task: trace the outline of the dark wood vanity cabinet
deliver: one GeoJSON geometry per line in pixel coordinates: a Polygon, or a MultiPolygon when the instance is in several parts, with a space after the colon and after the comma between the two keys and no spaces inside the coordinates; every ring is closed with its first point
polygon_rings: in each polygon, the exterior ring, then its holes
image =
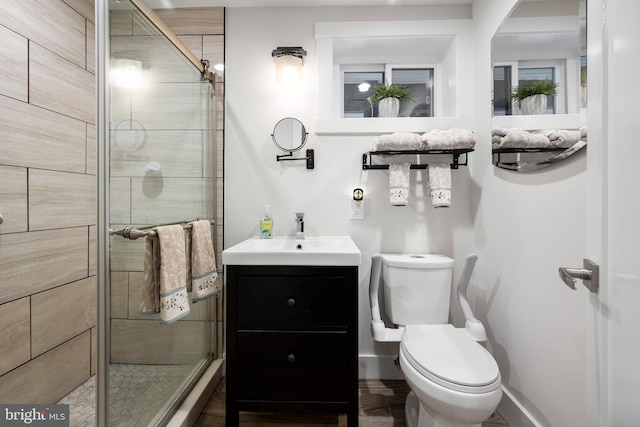
{"type": "Polygon", "coordinates": [[[226,270],[227,293],[226,346],[226,426],[239,426],[239,411],[261,411],[287,413],[326,414],[346,413],[349,427],[358,426],[358,266],[327,267],[323,266],[249,266],[227,265],[226,270]]]}

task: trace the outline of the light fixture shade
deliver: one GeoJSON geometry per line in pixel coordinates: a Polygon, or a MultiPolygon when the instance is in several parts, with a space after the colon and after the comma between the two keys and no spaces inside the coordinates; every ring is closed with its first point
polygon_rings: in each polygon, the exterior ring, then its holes
{"type": "Polygon", "coordinates": [[[276,57],[276,81],[279,83],[289,84],[302,82],[302,59],[295,56],[287,55],[276,57]]]}
{"type": "Polygon", "coordinates": [[[272,57],[274,57],[276,62],[276,81],[279,83],[289,84],[302,82],[302,70],[303,58],[308,53],[301,47],[279,47],[272,51],[272,57]]]}

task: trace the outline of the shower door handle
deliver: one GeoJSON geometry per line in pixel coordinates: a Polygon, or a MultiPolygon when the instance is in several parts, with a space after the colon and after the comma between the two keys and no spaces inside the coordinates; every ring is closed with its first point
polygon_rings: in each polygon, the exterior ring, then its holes
{"type": "Polygon", "coordinates": [[[559,273],[560,277],[568,287],[574,290],[577,289],[575,284],[578,279],[582,280],[584,285],[593,293],[598,293],[599,287],[599,266],[594,262],[588,259],[583,259],[583,269],[575,268],[559,267],[559,273]]]}

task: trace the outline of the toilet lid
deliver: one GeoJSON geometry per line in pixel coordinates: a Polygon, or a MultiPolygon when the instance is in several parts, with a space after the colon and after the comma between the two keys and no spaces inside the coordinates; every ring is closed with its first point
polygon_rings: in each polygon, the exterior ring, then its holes
{"type": "Polygon", "coordinates": [[[449,324],[441,325],[410,325],[405,328],[401,343],[402,350],[407,359],[415,369],[438,384],[451,389],[471,393],[484,393],[492,390],[500,386],[500,374],[497,364],[491,354],[483,347],[465,334],[463,330],[458,330],[449,324]]]}

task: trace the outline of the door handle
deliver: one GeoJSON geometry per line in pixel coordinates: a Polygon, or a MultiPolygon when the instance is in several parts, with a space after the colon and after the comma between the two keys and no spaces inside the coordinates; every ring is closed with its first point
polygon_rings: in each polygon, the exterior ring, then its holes
{"type": "Polygon", "coordinates": [[[577,279],[581,279],[586,287],[593,293],[598,293],[599,287],[599,266],[594,262],[588,259],[583,259],[583,269],[575,268],[559,267],[559,273],[560,277],[569,288],[576,290],[576,283],[577,279]]]}

